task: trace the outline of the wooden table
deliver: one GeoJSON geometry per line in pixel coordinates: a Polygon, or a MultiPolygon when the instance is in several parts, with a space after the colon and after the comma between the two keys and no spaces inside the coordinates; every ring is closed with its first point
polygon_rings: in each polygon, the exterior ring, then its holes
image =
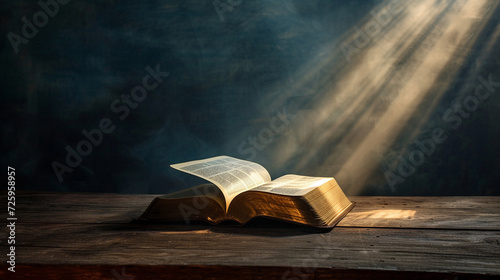
{"type": "Polygon", "coordinates": [[[344,278],[349,279],[500,279],[500,197],[349,197],[358,204],[334,229],[328,232],[272,221],[258,220],[243,227],[230,223],[217,226],[202,224],[139,224],[130,222],[142,213],[155,195],[92,194],[23,192],[16,194],[16,273],[9,272],[6,262],[9,248],[7,244],[8,228],[4,227],[0,245],[2,259],[0,279],[186,279],[291,279],[295,280],[344,278]]]}

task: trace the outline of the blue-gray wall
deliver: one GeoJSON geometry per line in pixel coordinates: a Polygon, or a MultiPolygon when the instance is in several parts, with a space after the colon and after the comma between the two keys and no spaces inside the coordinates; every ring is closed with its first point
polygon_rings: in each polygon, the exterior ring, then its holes
{"type": "Polygon", "coordinates": [[[411,7],[423,1],[392,3],[385,1],[308,1],[288,0],[266,1],[235,0],[199,1],[192,0],[136,1],[120,0],[98,1],[40,1],[54,3],[46,13],[37,1],[0,1],[1,33],[0,41],[1,131],[1,163],[17,168],[18,189],[142,193],[165,193],[192,185],[199,181],[171,169],[170,164],[224,154],[261,163],[269,170],[273,178],[289,173],[336,177],[347,194],[392,195],[500,195],[499,87],[493,83],[491,94],[482,100],[469,98],[481,82],[478,77],[500,81],[498,35],[500,14],[497,1],[489,1],[477,10],[465,6],[471,1],[437,1],[426,9],[424,17],[411,7]],[[383,114],[411,82],[425,89],[422,99],[411,108],[400,108],[408,113],[394,122],[383,120],[383,114]],[[87,137],[81,132],[100,129],[101,121],[109,131],[95,133],[91,152],[80,144],[81,160],[67,154],[87,137]],[[448,55],[446,66],[437,70],[429,66],[423,74],[435,80],[412,81],[420,66],[448,55]],[[152,89],[137,93],[140,101],[131,100],[128,106],[122,98],[142,84],[145,76],[158,70],[161,74],[148,80],[152,89]],[[373,91],[363,84],[346,94],[339,87],[350,88],[357,79],[373,84],[378,69],[387,71],[373,91]],[[378,14],[391,10],[390,18],[383,18],[366,43],[361,41],[378,14]],[[390,122],[392,137],[382,135],[369,145],[375,129],[390,122]],[[417,35],[396,32],[412,19],[421,29],[417,35]],[[437,128],[447,139],[420,149],[421,144],[432,137],[437,128]],[[466,36],[446,29],[463,21],[468,29],[466,36]],[[465,101],[471,109],[462,113],[452,107],[465,101]],[[367,73],[371,63],[378,63],[381,67],[367,73]],[[376,49],[395,48],[379,56],[376,49]],[[352,109],[358,96],[365,99],[352,109]],[[360,150],[357,160],[349,157],[360,150]],[[470,15],[460,8],[475,10],[470,15]],[[347,161],[355,167],[344,168],[347,161]]]}

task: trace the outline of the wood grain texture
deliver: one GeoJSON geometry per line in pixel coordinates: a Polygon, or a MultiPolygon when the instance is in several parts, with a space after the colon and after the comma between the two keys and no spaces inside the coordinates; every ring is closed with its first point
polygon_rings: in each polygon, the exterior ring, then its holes
{"type": "MultiPolygon", "coordinates": [[[[269,266],[265,267],[245,266],[208,266],[196,265],[184,266],[162,265],[155,266],[133,265],[122,266],[110,265],[70,265],[62,266],[40,265],[22,265],[18,268],[26,273],[9,275],[7,279],[16,280],[33,279],[42,280],[46,279],[57,280],[91,280],[104,279],[108,280],[161,279],[192,280],[202,279],[207,280],[221,279],[256,280],[286,279],[290,280],[309,279],[381,279],[404,280],[426,280],[430,279],[449,280],[458,280],[497,279],[498,277],[494,275],[474,274],[423,272],[389,271],[377,271],[358,269],[352,269],[346,270],[340,269],[318,268],[311,272],[301,271],[300,277],[295,275],[287,274],[283,277],[283,271],[292,272],[296,267],[275,267],[269,266]]],[[[0,271],[0,276],[4,275],[0,271]]]]}
{"type": "MultiPolygon", "coordinates": [[[[332,231],[325,231],[268,220],[258,219],[243,227],[229,222],[215,227],[204,223],[146,224],[133,222],[144,210],[155,195],[38,193],[17,193],[16,254],[16,273],[7,272],[6,254],[2,253],[0,279],[27,279],[15,277],[35,275],[37,271],[49,279],[70,279],[56,277],[57,271],[72,280],[85,275],[92,279],[119,279],[110,272],[127,266],[127,272],[133,271],[137,279],[154,279],[163,274],[174,275],[176,279],[206,279],[217,275],[224,279],[286,279],[302,279],[299,273],[307,273],[307,279],[328,279],[332,277],[394,279],[404,276],[408,279],[454,279],[457,275],[465,279],[482,279],[500,275],[500,197],[349,197],[358,204],[332,231]]],[[[0,238],[0,250],[7,253],[6,228],[0,238]]]]}

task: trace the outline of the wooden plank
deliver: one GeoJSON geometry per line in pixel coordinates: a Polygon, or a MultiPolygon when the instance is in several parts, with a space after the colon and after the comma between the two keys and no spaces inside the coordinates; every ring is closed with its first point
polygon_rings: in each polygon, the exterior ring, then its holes
{"type": "Polygon", "coordinates": [[[336,226],[375,227],[421,228],[440,229],[469,229],[500,230],[500,197],[352,197],[352,200],[357,202],[355,209],[336,226]]]}
{"type": "Polygon", "coordinates": [[[15,273],[8,272],[0,266],[0,279],[21,280],[27,279],[48,280],[91,280],[95,279],[116,280],[130,280],[161,279],[194,280],[201,279],[205,280],[224,279],[255,280],[280,279],[287,280],[352,279],[381,279],[404,280],[424,280],[437,279],[442,280],[447,279],[452,280],[456,279],[465,280],[498,279],[496,275],[472,274],[465,274],[457,273],[451,274],[431,272],[380,271],[353,269],[347,270],[328,268],[318,268],[307,271],[303,269],[299,271],[295,268],[281,267],[229,266],[185,266],[163,265],[129,265],[125,266],[109,265],[59,266],[55,267],[50,265],[19,265],[15,273]]]}
{"type": "MultiPolygon", "coordinates": [[[[66,276],[77,272],[90,278],[101,279],[105,270],[115,266],[128,266],[131,270],[144,269],[140,279],[154,279],[166,271],[177,275],[176,279],[203,279],[223,273],[232,277],[226,279],[242,278],[233,272],[255,276],[247,279],[265,279],[255,271],[265,271],[273,279],[279,279],[293,267],[294,271],[283,279],[304,279],[297,273],[308,271],[310,279],[373,277],[383,279],[394,279],[404,275],[408,278],[431,279],[435,277],[452,279],[462,274],[467,279],[479,279],[500,274],[500,197],[349,197],[358,204],[331,232],[267,220],[257,220],[244,227],[229,223],[214,227],[203,223],[182,224],[139,224],[130,222],[141,214],[155,195],[82,194],[21,192],[17,194],[16,253],[18,269],[25,269],[27,278],[44,279],[36,271],[47,272],[47,279],[55,279],[54,270],[66,276]],[[204,273],[211,270],[214,274],[204,273]]],[[[0,249],[7,252],[6,233],[0,237],[0,249]]],[[[1,265],[0,280],[6,275],[6,265],[1,265]]],[[[1,263],[6,264],[6,254],[2,254],[1,263]]],[[[61,279],[80,279],[74,277],[61,279]]]]}
{"type": "Polygon", "coordinates": [[[292,271],[297,268],[276,267],[232,266],[171,266],[167,265],[149,266],[120,266],[106,265],[72,266],[20,265],[16,273],[5,272],[2,268],[0,272],[0,279],[22,280],[26,279],[75,280],[90,280],[94,279],[117,280],[173,279],[180,280],[191,280],[202,279],[206,280],[221,279],[257,280],[278,279],[290,280],[341,279],[381,279],[404,280],[456,279],[465,280],[497,279],[499,277],[493,275],[463,274],[457,273],[452,275],[443,273],[427,272],[378,271],[353,269],[347,270],[320,268],[307,272],[301,269],[299,278],[296,274],[284,274],[283,272],[292,271]]]}
{"type": "MultiPolygon", "coordinates": [[[[336,226],[341,227],[389,227],[400,228],[467,229],[500,230],[500,197],[366,197],[354,196],[349,198],[357,203],[356,207],[336,226]]],[[[147,206],[156,195],[91,194],[52,193],[46,194],[24,192],[17,195],[18,217],[25,223],[127,223],[140,216],[147,206]],[[74,219],[78,215],[78,222],[74,219]]]]}
{"type": "MultiPolygon", "coordinates": [[[[127,225],[105,224],[99,225],[85,224],[20,224],[16,238],[18,248],[16,252],[19,264],[86,265],[98,264],[117,265],[198,265],[315,267],[344,269],[355,268],[360,269],[460,273],[484,273],[500,275],[500,231],[479,231],[373,228],[336,228],[330,232],[319,234],[301,232],[275,231],[271,228],[230,226],[224,227],[197,225],[193,226],[181,225],[172,226],[158,225],[127,225]]],[[[3,256],[1,260],[5,263],[7,257],[3,256]]]]}

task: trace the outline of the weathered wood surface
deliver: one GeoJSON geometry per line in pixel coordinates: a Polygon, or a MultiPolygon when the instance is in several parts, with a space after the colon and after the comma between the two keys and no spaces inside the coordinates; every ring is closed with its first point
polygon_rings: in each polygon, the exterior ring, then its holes
{"type": "Polygon", "coordinates": [[[228,279],[293,279],[327,279],[333,277],[349,278],[452,279],[456,277],[470,279],[495,277],[500,275],[500,197],[349,197],[358,204],[332,231],[324,231],[272,221],[258,220],[243,227],[229,223],[217,226],[200,223],[182,224],[139,224],[130,222],[139,216],[156,195],[80,194],[27,192],[16,195],[16,273],[7,272],[6,228],[0,238],[2,261],[0,279],[46,278],[51,279],[133,279],[120,276],[126,267],[126,274],[141,279],[167,278],[171,274],[176,279],[208,279],[210,275],[228,279]]]}

